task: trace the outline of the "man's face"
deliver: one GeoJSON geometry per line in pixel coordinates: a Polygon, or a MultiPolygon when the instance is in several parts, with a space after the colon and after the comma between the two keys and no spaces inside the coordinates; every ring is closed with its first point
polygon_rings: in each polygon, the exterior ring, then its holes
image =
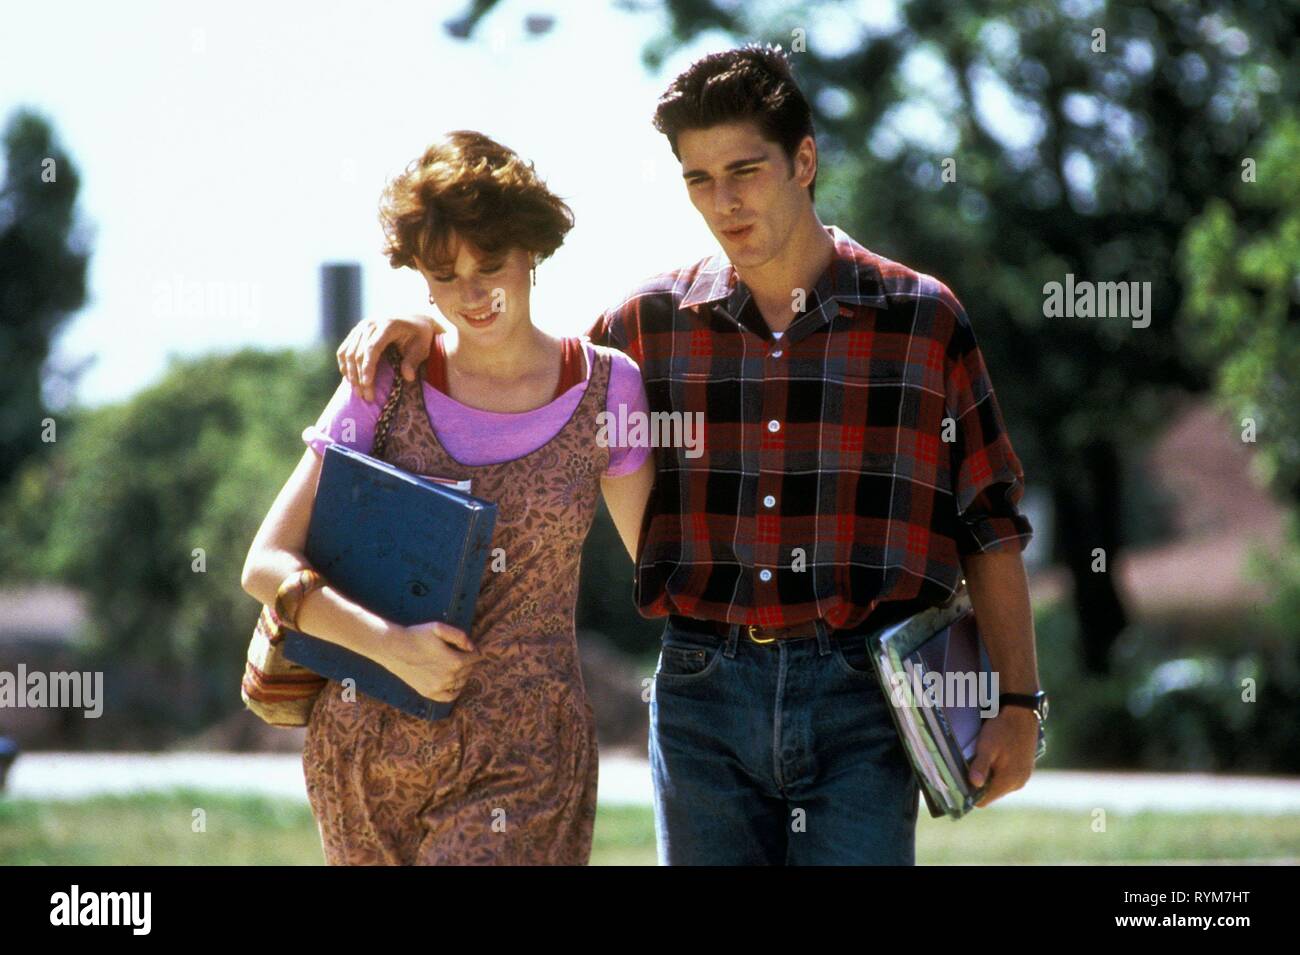
{"type": "Polygon", "coordinates": [[[689,196],[734,266],[756,268],[771,260],[782,251],[811,200],[807,191],[815,171],[815,146],[808,136],[789,160],[779,144],[762,138],[756,124],[746,121],[684,131],[678,135],[678,151],[689,196]]]}

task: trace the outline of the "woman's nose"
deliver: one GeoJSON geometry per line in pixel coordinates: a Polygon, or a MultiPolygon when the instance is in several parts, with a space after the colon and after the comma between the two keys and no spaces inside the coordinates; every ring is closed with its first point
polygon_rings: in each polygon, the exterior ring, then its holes
{"type": "Polygon", "coordinates": [[[469,282],[462,288],[461,299],[466,311],[487,305],[489,294],[486,286],[477,282],[469,282]]]}

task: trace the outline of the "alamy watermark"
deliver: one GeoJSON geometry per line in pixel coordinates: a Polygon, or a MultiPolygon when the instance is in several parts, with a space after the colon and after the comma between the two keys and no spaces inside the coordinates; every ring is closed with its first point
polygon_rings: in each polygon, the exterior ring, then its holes
{"type": "Polygon", "coordinates": [[[56,892],[51,897],[50,924],[54,926],[129,926],[135,935],[148,935],[151,930],[151,891],[94,892],[81,890],[79,884],[72,884],[69,892],[56,892]]]}
{"type": "Polygon", "coordinates": [[[608,411],[600,411],[596,417],[598,428],[596,440],[600,447],[685,447],[685,457],[697,458],[703,455],[704,425],[704,412],[646,412],[638,410],[628,411],[627,406],[620,403],[617,415],[608,411]]]}
{"type": "Polygon", "coordinates": [[[908,674],[890,673],[891,701],[894,706],[901,708],[909,705],[908,690],[912,701],[923,707],[957,708],[975,706],[981,709],[981,718],[994,718],[999,712],[999,673],[992,671],[962,671],[954,670],[943,672],[927,669],[907,659],[903,664],[908,674]]]}
{"type": "Polygon", "coordinates": [[[103,710],[103,671],[55,671],[48,673],[40,671],[28,671],[25,664],[19,664],[16,673],[0,670],[0,709],[11,708],[82,708],[84,718],[99,718],[103,710]]]}
{"type": "Polygon", "coordinates": [[[1044,317],[1091,318],[1131,318],[1134,329],[1149,327],[1152,295],[1150,282],[1109,282],[1075,281],[1074,273],[1067,273],[1065,283],[1049,282],[1043,286],[1044,301],[1043,310],[1044,317]]]}

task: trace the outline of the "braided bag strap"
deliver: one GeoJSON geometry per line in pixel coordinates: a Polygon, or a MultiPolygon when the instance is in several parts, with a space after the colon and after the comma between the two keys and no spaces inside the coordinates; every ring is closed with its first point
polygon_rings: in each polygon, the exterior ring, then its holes
{"type": "Polygon", "coordinates": [[[380,359],[387,360],[394,368],[394,383],[379,417],[376,423],[374,444],[371,452],[373,457],[382,458],[386,447],[391,423],[401,398],[404,382],[401,372],[401,354],[395,344],[389,344],[380,359]]]}

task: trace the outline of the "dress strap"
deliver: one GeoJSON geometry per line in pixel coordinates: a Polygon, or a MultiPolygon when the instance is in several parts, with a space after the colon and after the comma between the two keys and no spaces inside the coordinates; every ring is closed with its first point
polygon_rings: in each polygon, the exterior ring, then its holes
{"type": "MultiPolygon", "coordinates": [[[[567,337],[562,340],[562,356],[561,373],[552,400],[560,397],[572,387],[586,380],[586,359],[581,339],[576,337],[567,337]]],[[[443,343],[443,334],[433,335],[433,344],[426,362],[425,380],[433,387],[444,394],[450,395],[446,371],[446,355],[443,343]]]]}
{"type": "Polygon", "coordinates": [[[586,361],[581,339],[574,337],[567,337],[562,340],[563,353],[561,375],[554,396],[557,398],[574,386],[586,380],[586,361]]]}
{"type": "Polygon", "coordinates": [[[427,358],[425,379],[430,385],[444,394],[450,396],[449,386],[446,374],[446,357],[443,344],[444,334],[434,334],[433,339],[433,345],[427,358]]]}

